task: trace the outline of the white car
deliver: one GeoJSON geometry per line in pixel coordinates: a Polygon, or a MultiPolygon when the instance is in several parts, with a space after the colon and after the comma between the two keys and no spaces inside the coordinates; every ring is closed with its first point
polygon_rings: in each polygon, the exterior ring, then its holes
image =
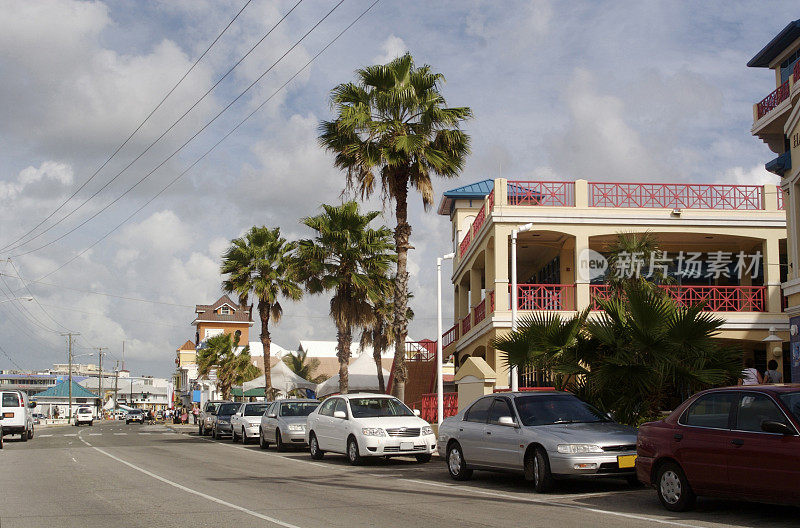
{"type": "Polygon", "coordinates": [[[240,438],[243,444],[247,444],[250,439],[254,439],[259,436],[259,428],[262,416],[265,412],[269,404],[264,402],[248,402],[242,404],[236,412],[230,419],[232,440],[235,444],[240,438]]]}
{"type": "Polygon", "coordinates": [[[419,411],[413,411],[397,398],[387,395],[363,393],[331,396],[308,416],[306,438],[313,459],[321,459],[327,451],[346,454],[350,463],[357,466],[364,457],[414,456],[420,462],[429,462],[436,447],[436,438],[429,424],[417,416],[419,411]]]}
{"type": "Polygon", "coordinates": [[[88,407],[79,407],[75,414],[74,425],[79,426],[82,424],[87,424],[92,427],[94,416],[93,418],[92,410],[88,407]]]}
{"type": "Polygon", "coordinates": [[[33,438],[34,434],[34,423],[31,409],[36,406],[36,402],[29,402],[27,394],[24,391],[14,390],[8,391],[0,391],[0,419],[2,422],[2,429],[0,435],[20,434],[21,441],[26,441],[33,438]]]}

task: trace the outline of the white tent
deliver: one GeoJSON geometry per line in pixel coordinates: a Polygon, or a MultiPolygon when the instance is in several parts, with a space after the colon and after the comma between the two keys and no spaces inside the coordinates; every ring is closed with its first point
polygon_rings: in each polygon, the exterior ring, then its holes
{"type": "MultiPolygon", "coordinates": [[[[350,393],[363,391],[368,392],[375,392],[379,391],[379,385],[375,361],[371,353],[363,353],[350,364],[348,369],[349,389],[350,393]]],[[[339,392],[339,376],[338,374],[317,385],[317,397],[322,397],[339,392]]],[[[389,377],[389,373],[386,369],[382,369],[384,380],[388,382],[389,377]]]]}
{"type": "MultiPolygon", "coordinates": [[[[278,390],[285,395],[296,388],[315,389],[316,385],[291,371],[287,365],[281,360],[276,363],[271,369],[271,377],[272,387],[278,390]]],[[[247,391],[255,388],[263,388],[265,384],[265,376],[261,375],[256,379],[243,383],[243,391],[247,391]]]]}

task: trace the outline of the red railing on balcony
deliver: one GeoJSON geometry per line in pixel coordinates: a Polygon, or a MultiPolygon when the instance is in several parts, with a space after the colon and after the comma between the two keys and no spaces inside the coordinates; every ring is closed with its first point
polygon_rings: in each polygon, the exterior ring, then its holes
{"type": "Polygon", "coordinates": [[[589,182],[589,207],[701,209],[748,210],[763,210],[763,187],[754,185],[724,185],[678,184],[626,183],[613,183],[589,182]]]}
{"type": "Polygon", "coordinates": [[[575,284],[517,284],[518,310],[545,310],[552,311],[575,310],[575,284]]]}
{"type": "Polygon", "coordinates": [[[406,359],[412,361],[429,361],[436,358],[436,354],[437,342],[427,339],[419,341],[407,341],[405,344],[406,359]]]}
{"type": "Polygon", "coordinates": [[[493,289],[488,295],[490,303],[489,304],[489,312],[492,313],[495,311],[495,292],[493,289]]]}
{"type": "Polygon", "coordinates": [[[793,80],[796,84],[800,78],[800,60],[798,60],[795,64],[793,68],[793,80]]]}
{"type": "Polygon", "coordinates": [[[474,325],[476,325],[485,319],[486,313],[486,298],[484,298],[475,306],[474,311],[474,325]]]}
{"type": "Polygon", "coordinates": [[[461,242],[459,248],[459,258],[463,257],[470,245],[472,238],[472,231],[471,226],[465,236],[461,242]]]}
{"type": "Polygon", "coordinates": [[[457,340],[459,336],[459,326],[460,325],[456,324],[453,326],[442,335],[442,345],[443,349],[446,348],[457,340]]]}
{"type": "Polygon", "coordinates": [[[471,228],[473,235],[473,239],[475,237],[484,223],[486,218],[486,208],[485,203],[479,211],[474,220],[472,224],[471,228]]]}
{"type": "MultiPolygon", "coordinates": [[[[422,394],[420,414],[421,418],[432,424],[438,421],[437,416],[438,414],[437,393],[431,394],[422,394]]],[[[443,393],[443,419],[458,414],[458,393],[443,393]]]]}
{"type": "MultiPolygon", "coordinates": [[[[697,286],[675,285],[663,285],[659,286],[666,291],[670,297],[680,305],[685,307],[705,302],[704,311],[725,312],[766,312],[766,286],[697,286]]],[[[590,285],[590,294],[592,310],[600,310],[598,300],[611,298],[611,291],[609,285],[590,285]]]]}
{"type": "Polygon", "coordinates": [[[542,181],[508,181],[508,205],[537,206],[574,207],[575,203],[574,182],[542,181]]]}
{"type": "Polygon", "coordinates": [[[489,208],[489,212],[493,211],[495,199],[495,193],[494,188],[490,193],[488,197],[489,208]]]}
{"type": "Polygon", "coordinates": [[[471,314],[469,314],[461,320],[461,334],[462,336],[466,334],[471,328],[471,314]]]}
{"type": "MultiPolygon", "coordinates": [[[[781,210],[785,209],[784,198],[782,189],[780,185],[778,185],[777,188],[777,199],[778,209],[781,210]]],[[[800,64],[799,60],[797,64],[800,64]]]]}
{"type": "Polygon", "coordinates": [[[760,119],[763,117],[776,107],[783,101],[788,98],[789,92],[789,82],[787,80],[757,104],[757,118],[760,119]]]}

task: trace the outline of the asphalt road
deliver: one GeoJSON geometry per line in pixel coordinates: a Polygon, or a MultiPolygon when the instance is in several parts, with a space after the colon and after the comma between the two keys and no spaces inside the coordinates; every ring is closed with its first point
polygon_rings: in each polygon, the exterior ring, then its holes
{"type": "Polygon", "coordinates": [[[457,484],[449,478],[444,463],[437,459],[427,464],[418,464],[412,459],[373,460],[361,467],[350,467],[342,456],[328,455],[320,462],[312,461],[305,450],[283,453],[198,437],[195,430],[176,433],[170,426],[129,425],[114,422],[79,428],[65,426],[40,429],[33,440],[24,444],[9,436],[0,455],[0,528],[52,527],[159,527],[282,526],[287,528],[346,527],[462,527],[497,526],[613,527],[676,526],[797,526],[800,509],[708,499],[699,500],[697,511],[674,515],[662,509],[652,489],[631,489],[621,480],[561,483],[553,494],[536,495],[524,480],[516,476],[477,472],[472,481],[457,484]]]}

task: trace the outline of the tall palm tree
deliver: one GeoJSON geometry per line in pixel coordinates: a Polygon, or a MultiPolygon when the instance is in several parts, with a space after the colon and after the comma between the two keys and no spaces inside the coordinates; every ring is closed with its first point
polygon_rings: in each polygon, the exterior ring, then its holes
{"type": "Polygon", "coordinates": [[[639,282],[654,289],[660,284],[668,284],[675,280],[664,271],[663,266],[659,266],[657,260],[665,256],[659,240],[655,234],[647,231],[642,233],[632,232],[621,232],[604,248],[608,259],[608,273],[606,281],[610,286],[613,294],[618,295],[623,291],[625,284],[632,282],[639,282]],[[628,272],[634,271],[641,267],[641,274],[631,273],[620,273],[619,269],[628,272]],[[637,265],[634,261],[640,259],[641,265],[637,265]],[[651,260],[655,265],[651,270],[651,260]]]}
{"type": "Polygon", "coordinates": [[[270,369],[271,339],[269,329],[270,321],[280,322],[283,310],[279,301],[280,297],[298,301],[302,296],[302,287],[298,284],[296,261],[293,254],[296,246],[281,236],[279,228],[270,229],[264,226],[253,226],[243,237],[232,240],[231,245],[223,256],[221,272],[229,277],[223,281],[223,288],[226,292],[238,294],[247,303],[248,295],[252,293],[257,300],[257,306],[261,327],[260,339],[263,347],[264,354],[265,398],[272,388],[270,369]]]}
{"type": "Polygon", "coordinates": [[[320,363],[319,359],[313,358],[308,358],[306,351],[299,350],[295,353],[287,353],[282,359],[290,370],[302,378],[311,382],[319,384],[327,379],[327,376],[323,374],[314,376],[314,371],[319,367],[320,363]]]}
{"type": "Polygon", "coordinates": [[[260,370],[253,364],[249,351],[249,345],[246,345],[237,355],[236,350],[239,345],[239,336],[225,333],[207,339],[206,343],[198,352],[198,375],[207,376],[212,370],[216,370],[217,384],[222,394],[223,399],[229,399],[232,386],[241,384],[255,378],[260,374],[260,370]]]}
{"type": "Polygon", "coordinates": [[[386,274],[394,260],[391,241],[391,231],[385,226],[374,229],[368,226],[381,213],[371,212],[361,215],[357,202],[351,201],[338,206],[323,204],[324,213],[301,221],[317,233],[314,238],[300,241],[298,248],[298,260],[302,266],[306,287],[310,293],[334,291],[330,303],[330,314],[337,329],[337,356],[339,363],[339,393],[347,393],[349,388],[348,370],[353,328],[363,327],[371,322],[373,315],[369,300],[377,297],[381,293],[375,287],[372,277],[386,274]]]}
{"type": "Polygon", "coordinates": [[[394,238],[397,257],[393,317],[395,357],[395,392],[402,400],[407,376],[405,361],[405,342],[408,332],[408,282],[407,261],[410,244],[411,226],[408,221],[408,189],[419,191],[426,209],[433,203],[434,197],[431,175],[448,178],[457,177],[463,168],[470,149],[470,137],[459,128],[463,121],[473,116],[469,107],[448,107],[440,91],[444,78],[442,74],[433,72],[428,65],[417,67],[409,53],[386,64],[369,66],[356,72],[357,81],[338,85],[331,91],[331,101],[336,113],[335,120],[321,122],[319,140],[322,146],[335,154],[335,166],[346,172],[346,188],[356,190],[364,199],[380,188],[384,202],[394,202],[396,223],[394,238]]]}

